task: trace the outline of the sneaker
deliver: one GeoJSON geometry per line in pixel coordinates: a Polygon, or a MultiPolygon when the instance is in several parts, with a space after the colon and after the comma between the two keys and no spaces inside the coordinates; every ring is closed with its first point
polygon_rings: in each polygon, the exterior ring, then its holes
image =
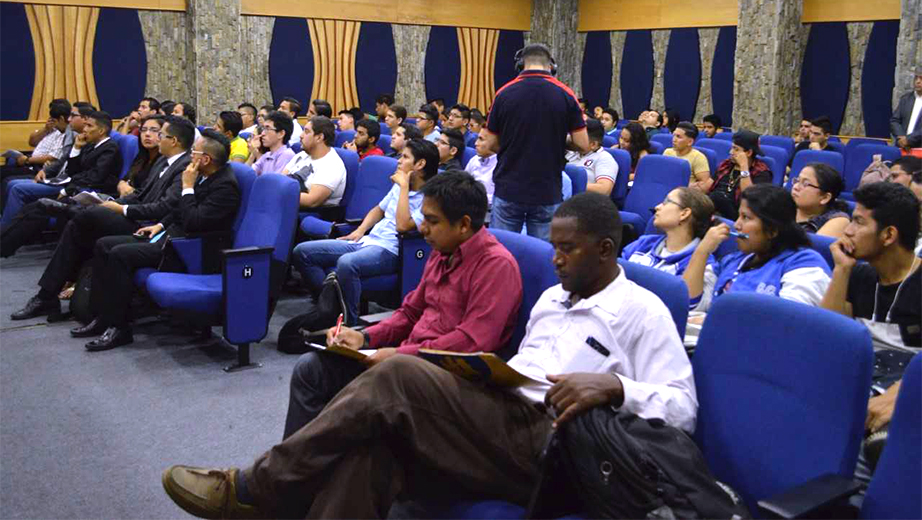
{"type": "Polygon", "coordinates": [[[167,494],[177,505],[190,514],[202,518],[218,519],[222,518],[233,519],[250,519],[267,518],[255,506],[238,502],[236,492],[236,480],[238,469],[212,469],[176,465],[165,470],[162,475],[162,484],[167,494]]]}

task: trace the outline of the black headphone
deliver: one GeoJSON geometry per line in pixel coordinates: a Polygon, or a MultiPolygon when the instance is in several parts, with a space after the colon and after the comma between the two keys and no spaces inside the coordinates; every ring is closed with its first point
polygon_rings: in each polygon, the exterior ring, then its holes
{"type": "Polygon", "coordinates": [[[524,59],[523,55],[526,49],[539,48],[545,52],[549,58],[551,64],[551,68],[550,72],[552,76],[557,76],[557,64],[550,50],[546,45],[539,43],[534,43],[526,46],[516,52],[514,56],[516,73],[521,73],[524,69],[524,59]]]}

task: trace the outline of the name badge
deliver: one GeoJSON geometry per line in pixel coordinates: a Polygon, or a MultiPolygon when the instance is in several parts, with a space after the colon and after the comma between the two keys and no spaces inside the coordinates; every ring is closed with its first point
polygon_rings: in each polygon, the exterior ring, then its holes
{"type": "Polygon", "coordinates": [[[593,337],[589,336],[586,340],[586,344],[590,346],[594,350],[606,357],[610,356],[610,351],[593,337]]]}

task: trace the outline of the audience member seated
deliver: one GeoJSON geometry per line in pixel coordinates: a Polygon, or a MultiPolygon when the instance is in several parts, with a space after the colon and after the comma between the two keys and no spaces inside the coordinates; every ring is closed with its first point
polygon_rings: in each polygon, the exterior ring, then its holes
{"type": "Polygon", "coordinates": [[[793,138],[796,145],[800,145],[802,143],[806,143],[803,149],[805,149],[809,146],[810,138],[810,132],[812,127],[812,123],[810,119],[803,118],[801,121],[797,131],[794,133],[793,138]]]}
{"type": "Polygon", "coordinates": [[[400,159],[406,143],[414,139],[422,139],[422,134],[416,126],[406,123],[402,123],[392,131],[391,144],[391,153],[387,154],[388,157],[400,159]]]}
{"type": "Polygon", "coordinates": [[[435,107],[431,105],[423,105],[420,108],[416,124],[422,133],[425,140],[434,143],[438,140],[440,133],[437,127],[439,119],[439,113],[435,107]]]}
{"type": "MultiPolygon", "coordinates": [[[[830,281],[828,265],[821,255],[809,247],[811,243],[803,229],[795,221],[796,207],[791,196],[784,188],[771,184],[759,184],[743,191],[739,214],[733,229],[738,235],[736,239],[739,251],[725,255],[716,266],[717,277],[711,302],[726,292],[747,291],[776,296],[810,305],[819,305],[830,281]]],[[[730,237],[731,230],[728,225],[721,223],[709,229],[691,257],[684,278],[688,286],[690,299],[699,297],[704,289],[704,274],[709,258],[723,241],[730,237]]]]}
{"type": "Polygon", "coordinates": [[[392,136],[400,126],[405,122],[407,115],[406,108],[400,105],[395,104],[388,107],[386,115],[383,120],[390,130],[392,136]]]}
{"type": "Polygon", "coordinates": [[[28,140],[30,146],[34,147],[30,156],[20,154],[16,156],[15,162],[4,165],[2,169],[3,179],[15,175],[22,175],[33,176],[40,171],[46,163],[60,159],[66,144],[72,144],[75,137],[68,125],[72,109],[71,104],[65,99],[56,99],[49,103],[49,117],[43,126],[31,133],[28,140]]]}
{"type": "Polygon", "coordinates": [[[696,188],[705,193],[709,191],[713,181],[711,177],[708,161],[703,153],[693,148],[698,131],[694,125],[688,122],[679,122],[673,133],[673,147],[665,150],[662,155],[684,159],[690,164],[691,174],[688,186],[696,188]]]}
{"type": "Polygon", "coordinates": [[[918,199],[922,200],[922,170],[914,172],[911,178],[910,188],[913,193],[918,199]]]}
{"type": "Polygon", "coordinates": [[[464,143],[472,136],[468,128],[470,121],[470,108],[463,104],[456,104],[449,109],[448,118],[445,124],[445,129],[451,129],[456,130],[462,134],[464,143]]]}
{"type": "Polygon", "coordinates": [[[709,114],[703,118],[703,130],[707,138],[714,138],[717,133],[723,133],[722,124],[723,124],[721,118],[715,114],[709,114]]]}
{"type": "Polygon", "coordinates": [[[742,193],[754,185],[762,183],[772,183],[772,172],[766,163],[757,157],[762,154],[759,145],[759,134],[746,130],[740,130],[733,135],[730,156],[719,164],[715,179],[711,185],[709,193],[717,212],[727,219],[737,220],[742,193]]]}
{"type": "Polygon", "coordinates": [[[598,119],[602,124],[605,135],[609,135],[612,136],[617,133],[617,128],[616,126],[619,120],[619,116],[617,111],[610,107],[602,109],[601,114],[598,119]]]}
{"type": "Polygon", "coordinates": [[[563,203],[553,217],[551,236],[556,252],[554,263],[562,283],[547,290],[536,303],[519,351],[508,364],[535,382],[515,389],[502,389],[465,380],[436,365],[412,356],[396,356],[367,370],[344,388],[315,419],[259,458],[250,469],[215,470],[174,465],[162,474],[166,492],[183,510],[205,517],[258,517],[383,518],[398,495],[413,499],[414,482],[403,476],[438,473],[470,490],[490,491],[491,497],[526,504],[541,473],[540,455],[551,432],[592,407],[609,406],[691,432],[695,427],[697,404],[692,369],[667,308],[658,297],[627,279],[617,262],[622,227],[617,210],[609,198],[595,193],[582,193],[563,203]],[[350,486],[343,486],[340,475],[348,475],[350,486]],[[543,410],[548,406],[557,412],[552,416],[543,410]],[[355,500],[359,489],[363,500],[355,500]]]}
{"type": "MultiPolygon", "coordinates": [[[[174,104],[170,114],[176,116],[183,117],[190,121],[195,127],[196,123],[196,113],[195,109],[190,103],[180,102],[174,104]]],[[[196,125],[195,130],[195,140],[199,139],[201,135],[196,125]]]]}
{"type": "Polygon", "coordinates": [[[344,143],[343,148],[358,153],[360,162],[368,156],[383,156],[384,152],[377,145],[380,134],[380,124],[369,119],[364,119],[356,123],[356,132],[353,140],[348,142],[344,143]]]}
{"type": "Polygon", "coordinates": [[[407,143],[399,160],[397,169],[391,177],[394,186],[379,204],[371,209],[357,229],[348,235],[335,240],[320,240],[301,243],[292,252],[292,263],[300,271],[302,279],[313,292],[319,292],[328,270],[333,269],[337,274],[343,293],[348,315],[347,326],[357,323],[359,302],[361,294],[361,278],[395,273],[399,267],[398,248],[398,234],[416,230],[423,218],[420,210],[423,197],[419,190],[438,172],[438,151],[435,145],[423,140],[415,140],[407,143]]]}
{"type": "Polygon", "coordinates": [[[355,125],[356,121],[355,114],[350,110],[341,110],[338,115],[337,121],[338,129],[341,131],[352,130],[356,130],[355,125]]]}
{"type": "Polygon", "coordinates": [[[439,155],[439,170],[464,170],[461,161],[461,156],[465,147],[463,135],[460,131],[451,128],[447,128],[441,132],[435,143],[438,149],[439,155]]]}
{"type": "Polygon", "coordinates": [[[94,248],[93,269],[90,296],[90,306],[95,318],[90,324],[71,331],[76,337],[102,336],[85,344],[88,351],[103,351],[134,342],[128,313],[135,286],[133,280],[135,270],[142,268],[178,269],[182,266],[164,264],[164,244],[159,241],[191,234],[229,232],[241,202],[240,190],[234,174],[228,164],[230,145],[226,137],[211,129],[206,129],[195,143],[191,152],[192,160],[180,176],[182,189],[179,204],[160,223],[138,229],[135,236],[108,236],[97,240],[94,248]]]}
{"type": "Polygon", "coordinates": [[[227,137],[230,143],[230,161],[243,163],[247,162],[249,155],[249,150],[247,142],[239,136],[243,126],[243,122],[239,113],[234,111],[221,111],[215,122],[214,129],[218,132],[227,137]]]}
{"type": "MultiPolygon", "coordinates": [[[[444,113],[446,108],[445,104],[444,99],[440,98],[434,98],[426,102],[434,107],[438,114],[444,113]]],[[[439,126],[441,126],[442,121],[439,121],[439,126]]]]}
{"type": "Polygon", "coordinates": [[[161,102],[160,114],[166,116],[173,115],[173,109],[175,108],[176,102],[171,100],[165,100],[161,102]]]}
{"type": "Polygon", "coordinates": [[[492,202],[494,191],[493,172],[497,164],[498,156],[490,147],[482,135],[478,135],[475,145],[476,155],[468,163],[465,168],[466,172],[472,175],[474,179],[481,183],[485,188],[489,207],[492,206],[492,202]]]}
{"type": "Polygon", "coordinates": [[[649,110],[641,113],[639,117],[639,121],[647,135],[648,139],[655,134],[660,133],[662,122],[662,118],[658,111],[653,110],[649,110]]]}
{"type": "Polygon", "coordinates": [[[383,93],[376,96],[375,106],[376,116],[375,120],[384,122],[388,111],[395,101],[393,95],[389,93],[383,93]]]}
{"type": "Polygon", "coordinates": [[[922,171],[922,158],[914,156],[907,155],[894,160],[889,167],[890,175],[887,181],[909,187],[911,183],[912,176],[916,173],[922,171]]]}
{"type": "Polygon", "coordinates": [[[314,99],[310,104],[307,115],[309,119],[319,115],[327,117],[331,119],[333,118],[333,112],[332,107],[328,101],[321,99],[314,99]]]}
{"type": "MultiPolygon", "coordinates": [[[[652,234],[642,236],[625,247],[622,253],[622,258],[678,276],[685,276],[689,261],[711,225],[714,212],[714,207],[710,198],[699,190],[687,187],[680,187],[671,191],[663,201],[655,207],[654,226],[665,234],[652,234]]],[[[707,309],[716,283],[715,262],[713,256],[709,256],[706,261],[701,292],[698,296],[690,299],[690,309],[707,309]]]]}
{"type": "Polygon", "coordinates": [[[257,132],[257,111],[256,107],[248,102],[244,102],[237,107],[239,113],[241,117],[243,129],[240,131],[252,135],[257,132]]]}
{"type": "Polygon", "coordinates": [[[468,130],[473,134],[477,134],[479,136],[480,132],[486,125],[486,118],[482,112],[476,108],[471,109],[471,117],[470,122],[468,126],[468,130]]]}
{"type": "Polygon", "coordinates": [[[329,401],[364,370],[398,354],[414,355],[422,348],[461,352],[489,352],[503,347],[511,338],[522,296],[522,287],[518,264],[512,256],[483,225],[487,209],[485,189],[468,174],[451,171],[436,176],[423,187],[422,221],[419,228],[422,235],[433,247],[418,286],[406,296],[400,308],[388,319],[362,332],[345,327],[336,336],[332,327],[328,333],[326,343],[354,349],[377,349],[362,363],[339,356],[313,352],[300,356],[291,379],[291,392],[283,439],[287,438],[317,417],[329,401]]]}
{"type": "Polygon", "coordinates": [[[906,187],[891,183],[872,183],[858,188],[853,193],[856,203],[851,223],[846,227],[842,236],[830,246],[835,265],[830,285],[822,301],[822,307],[862,321],[868,328],[877,347],[906,348],[922,348],[920,328],[922,321],[922,273],[918,266],[922,261],[914,253],[920,230],[920,202],[906,187]]]}
{"type": "MultiPolygon", "coordinates": [[[[141,228],[165,218],[175,209],[181,196],[181,173],[189,164],[191,159],[188,153],[194,137],[194,128],[188,120],[168,115],[160,130],[159,147],[160,157],[153,168],[143,189],[127,194],[112,202],[78,211],[66,226],[52,256],[39,282],[40,289],[37,295],[30,299],[26,306],[12,315],[10,319],[19,320],[40,316],[60,314],[59,293],[68,281],[76,281],[78,273],[84,262],[92,257],[96,241],[104,236],[117,235],[127,236],[137,232],[141,228]]],[[[142,139],[149,134],[154,118],[149,118],[142,126],[142,139]]]]}
{"type": "Polygon", "coordinates": [[[614,185],[618,173],[618,166],[613,157],[602,148],[604,132],[602,123],[595,119],[591,119],[586,122],[586,126],[589,140],[589,152],[585,154],[575,151],[567,151],[566,158],[568,163],[583,167],[587,174],[587,190],[609,195],[614,185]]]}
{"type": "Polygon", "coordinates": [[[822,151],[836,151],[828,143],[828,139],[832,131],[832,124],[827,116],[821,116],[812,120],[810,130],[809,141],[799,142],[795,148],[795,153],[808,149],[822,151]]]}
{"type": "Polygon", "coordinates": [[[335,129],[331,120],[323,116],[316,116],[307,122],[303,128],[301,140],[302,150],[291,159],[281,172],[296,179],[300,186],[300,209],[325,207],[334,207],[339,205],[343,196],[346,184],[346,168],[338,153],[332,148],[335,138],[335,129]]]}
{"type": "Polygon", "coordinates": [[[246,163],[252,166],[257,175],[261,175],[265,173],[280,173],[295,154],[288,145],[290,132],[292,131],[293,123],[287,113],[279,111],[272,111],[267,115],[262,128],[262,134],[252,136],[248,143],[250,153],[246,163]]]}
{"type": "Polygon", "coordinates": [[[844,182],[838,172],[832,167],[823,163],[810,163],[802,169],[798,178],[794,181],[791,193],[797,207],[797,223],[807,232],[838,238],[848,224],[850,219],[847,210],[847,206],[842,202],[836,199],[844,188],[844,182]]]}
{"type": "MultiPolygon", "coordinates": [[[[257,117],[257,132],[261,131],[262,126],[264,123],[269,113],[275,110],[274,106],[270,104],[267,104],[260,107],[257,117]]],[[[255,133],[252,135],[256,135],[255,133]]]]}
{"type": "Polygon", "coordinates": [[[161,106],[158,100],[152,97],[145,97],[139,103],[137,109],[130,114],[129,117],[124,118],[116,129],[117,132],[124,135],[130,134],[138,136],[141,120],[151,115],[159,114],[161,106]]]}
{"type": "Polygon", "coordinates": [[[894,138],[896,146],[904,150],[908,150],[912,148],[922,147],[922,67],[918,67],[915,71],[912,91],[902,95],[890,119],[890,131],[894,138]]]}
{"type": "MultiPolygon", "coordinates": [[[[292,129],[291,133],[288,137],[286,144],[290,146],[300,141],[300,135],[303,129],[297,120],[297,118],[300,114],[302,109],[300,102],[296,99],[292,97],[284,97],[277,110],[286,114],[289,116],[292,122],[292,129]]],[[[333,117],[331,115],[327,117],[333,117]]]]}
{"type": "Polygon", "coordinates": [[[166,117],[158,114],[145,117],[141,122],[139,129],[138,145],[138,153],[129,168],[124,179],[119,181],[117,187],[119,197],[125,197],[143,188],[148,181],[150,173],[160,157],[160,136],[166,117]]]}
{"type": "Polygon", "coordinates": [[[661,126],[661,132],[674,132],[681,118],[677,110],[667,109],[660,114],[661,126]]]}
{"type": "Polygon", "coordinates": [[[637,164],[641,158],[653,152],[648,136],[644,129],[639,123],[631,122],[623,128],[619,138],[619,143],[617,147],[628,152],[631,157],[631,169],[629,177],[630,182],[634,180],[637,164]]]}

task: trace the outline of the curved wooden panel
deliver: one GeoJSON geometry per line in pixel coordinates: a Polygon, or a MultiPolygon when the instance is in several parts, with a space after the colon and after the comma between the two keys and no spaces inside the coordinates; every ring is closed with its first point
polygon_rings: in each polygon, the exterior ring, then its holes
{"type": "Polygon", "coordinates": [[[33,43],[35,70],[32,99],[30,104],[30,108],[27,118],[35,119],[39,113],[39,108],[43,96],[45,71],[43,46],[41,42],[41,34],[38,28],[38,24],[33,7],[30,5],[26,5],[25,10],[33,43]]]}
{"type": "Polygon", "coordinates": [[[803,117],[812,119],[822,115],[827,115],[832,123],[833,133],[838,133],[843,119],[848,98],[851,75],[848,34],[844,22],[812,24],[803,62],[800,87],[803,117]]]}
{"type": "Polygon", "coordinates": [[[83,55],[85,59],[84,64],[84,72],[89,100],[94,106],[101,107],[99,99],[96,90],[95,74],[93,68],[92,58],[94,49],[97,23],[99,16],[99,8],[89,9],[89,15],[87,21],[85,46],[83,55]]]}
{"type": "Polygon", "coordinates": [[[678,111],[681,120],[688,121],[694,121],[700,89],[701,77],[701,65],[698,30],[694,28],[680,28],[671,30],[668,48],[666,55],[664,75],[664,94],[665,106],[678,111]]]}
{"type": "Polygon", "coordinates": [[[457,28],[460,63],[460,78],[457,102],[486,111],[492,103],[494,93],[493,86],[493,75],[496,49],[498,45],[499,31],[491,29],[463,28],[457,28]]]}
{"type": "Polygon", "coordinates": [[[892,93],[895,85],[894,72],[896,64],[897,41],[899,33],[900,21],[882,21],[874,23],[866,50],[861,80],[861,99],[866,135],[874,137],[890,137],[889,118],[891,111],[892,93]]]}
{"type": "Polygon", "coordinates": [[[334,114],[340,110],[351,108],[359,105],[359,99],[355,73],[357,48],[361,26],[360,22],[336,20],[320,20],[312,19],[307,22],[313,54],[315,68],[317,72],[314,76],[310,99],[325,99],[332,105],[334,114]]]}

